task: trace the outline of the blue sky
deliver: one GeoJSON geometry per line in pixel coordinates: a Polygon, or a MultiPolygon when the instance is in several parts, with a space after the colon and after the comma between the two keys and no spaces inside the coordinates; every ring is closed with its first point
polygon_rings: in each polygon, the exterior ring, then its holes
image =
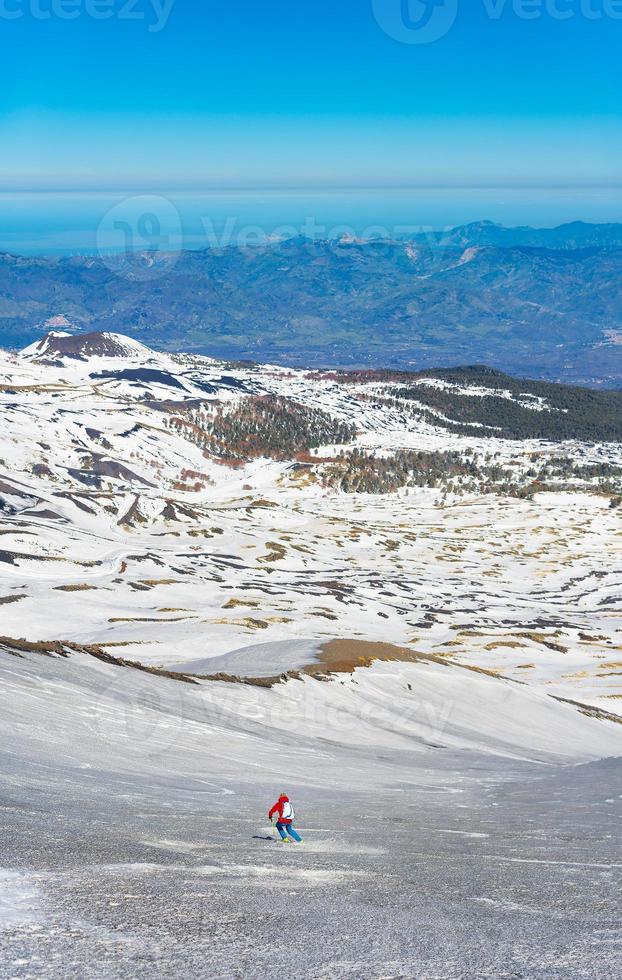
{"type": "Polygon", "coordinates": [[[343,226],[360,235],[379,224],[392,235],[397,228],[452,225],[487,218],[506,224],[552,225],[572,220],[622,221],[622,57],[622,0],[425,0],[269,0],[0,0],[0,250],[66,253],[116,247],[114,220],[134,220],[144,207],[156,213],[169,241],[196,247],[206,244],[206,232],[258,225],[268,235],[284,224],[305,234],[309,218],[331,233],[343,226]]]}
{"type": "MultiPolygon", "coordinates": [[[[621,179],[622,3],[606,0],[544,0],[537,19],[524,19],[504,0],[459,0],[455,23],[440,40],[426,44],[401,43],[384,32],[372,10],[386,10],[390,21],[401,0],[222,2],[218,0],[173,0],[170,10],[162,9],[171,0],[135,0],[123,11],[126,0],[1,0],[2,58],[0,68],[0,187],[172,187],[406,184],[616,184],[621,179]],[[115,13],[109,20],[94,20],[92,10],[115,13]],[[555,9],[573,14],[563,21],[556,18],[555,9]]],[[[524,0],[527,11],[538,11],[538,0],[524,0]]],[[[411,12],[418,16],[417,0],[411,0],[411,12]]]]}

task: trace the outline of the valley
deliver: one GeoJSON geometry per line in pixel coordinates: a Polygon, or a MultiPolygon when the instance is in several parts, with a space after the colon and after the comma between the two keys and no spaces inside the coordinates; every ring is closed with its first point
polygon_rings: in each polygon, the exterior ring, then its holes
{"type": "Polygon", "coordinates": [[[251,245],[234,240],[223,247],[170,250],[167,241],[127,253],[46,257],[0,254],[0,346],[18,350],[53,328],[73,333],[122,331],[153,348],[293,366],[362,368],[424,369],[482,363],[511,374],[614,389],[622,382],[622,350],[619,343],[621,315],[619,285],[622,263],[622,225],[593,225],[577,222],[551,229],[506,228],[485,221],[442,231],[422,230],[407,237],[359,238],[347,234],[333,238],[261,238],[251,245]]]}

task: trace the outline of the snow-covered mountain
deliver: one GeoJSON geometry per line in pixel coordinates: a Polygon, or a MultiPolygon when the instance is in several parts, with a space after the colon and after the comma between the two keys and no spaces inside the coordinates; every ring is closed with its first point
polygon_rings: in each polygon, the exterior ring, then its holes
{"type": "Polygon", "coordinates": [[[119,334],[103,332],[77,335],[64,331],[50,331],[40,340],[22,350],[20,354],[20,358],[46,363],[56,359],[62,363],[70,359],[89,361],[95,358],[114,359],[126,358],[132,360],[148,361],[153,357],[152,352],[139,342],[119,334]]]}
{"type": "Polygon", "coordinates": [[[533,418],[538,426],[575,424],[554,385],[532,391],[529,384],[482,371],[416,376],[296,371],[272,366],[234,365],[202,357],[157,353],[119,334],[65,336],[54,332],[19,354],[0,359],[0,396],[5,424],[0,439],[0,505],[4,529],[0,543],[0,596],[5,635],[96,644],[151,664],[192,666],[252,644],[342,638],[387,641],[486,668],[612,710],[619,690],[615,671],[601,668],[616,661],[617,622],[612,613],[620,578],[615,559],[622,511],[615,506],[622,491],[622,451],[619,443],[501,438],[506,430],[533,418]],[[489,423],[468,420],[473,402],[490,413],[489,423]]]}

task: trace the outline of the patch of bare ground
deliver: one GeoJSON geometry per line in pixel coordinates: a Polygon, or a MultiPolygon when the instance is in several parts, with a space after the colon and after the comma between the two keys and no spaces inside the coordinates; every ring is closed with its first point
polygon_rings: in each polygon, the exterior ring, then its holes
{"type": "Polygon", "coordinates": [[[18,552],[14,552],[6,550],[0,550],[0,561],[10,565],[16,566],[18,559],[23,561],[58,562],[68,560],[59,557],[31,554],[18,552]]]}
{"type": "Polygon", "coordinates": [[[59,392],[63,392],[63,385],[53,384],[47,385],[0,385],[0,392],[11,394],[20,393],[26,393],[41,394],[59,392]]]}
{"type": "Polygon", "coordinates": [[[22,599],[27,598],[27,594],[20,594],[13,596],[0,596],[0,605],[10,604],[16,602],[20,601],[22,599]]]}
{"type": "Polygon", "coordinates": [[[266,499],[260,498],[249,503],[245,508],[246,512],[249,513],[256,509],[273,509],[278,507],[279,505],[272,501],[266,499]]]}
{"type": "Polygon", "coordinates": [[[181,622],[185,621],[187,617],[160,618],[152,617],[113,617],[108,619],[108,623],[160,623],[181,622]]]}
{"type": "MultiPolygon", "coordinates": [[[[353,639],[336,639],[322,645],[315,661],[302,669],[301,673],[313,676],[335,673],[351,673],[358,667],[369,667],[375,662],[402,662],[406,663],[433,662],[448,667],[452,662],[447,655],[437,654],[424,654],[410,648],[382,642],[375,642],[353,639]]],[[[456,666],[461,669],[496,677],[502,677],[497,671],[462,664],[456,666]]]]}
{"type": "Polygon", "coordinates": [[[129,640],[125,641],[112,641],[102,642],[97,645],[103,649],[114,648],[120,648],[132,646],[136,646],[151,645],[152,643],[156,643],[159,641],[135,640],[129,640]]]}
{"type": "Polygon", "coordinates": [[[555,638],[563,634],[559,630],[550,634],[545,634],[534,631],[522,631],[514,633],[492,633],[473,630],[468,630],[460,629],[457,635],[460,638],[491,638],[491,645],[485,649],[493,649],[495,643],[499,645],[512,646],[526,646],[517,642],[519,639],[525,639],[541,645],[556,652],[563,653],[568,653],[568,647],[556,642],[555,638]],[[505,636],[511,638],[506,642],[502,642],[501,638],[505,636]]]}
{"type": "Polygon", "coordinates": [[[240,626],[250,630],[267,629],[270,624],[282,624],[292,622],[288,617],[272,616],[263,620],[250,617],[236,620],[223,618],[206,621],[217,625],[231,625],[240,626]]]}
{"type": "Polygon", "coordinates": [[[358,667],[370,667],[375,661],[392,662],[419,662],[423,661],[443,663],[447,660],[440,655],[422,654],[410,648],[383,642],[375,642],[352,639],[335,639],[323,644],[320,648],[315,661],[302,669],[303,673],[314,675],[325,673],[351,673],[358,667]]]}
{"type": "Polygon", "coordinates": [[[74,592],[81,592],[86,591],[97,590],[96,586],[85,584],[76,584],[72,585],[66,585],[54,587],[54,591],[58,591],[71,593],[74,592]]]}
{"type": "Polygon", "coordinates": [[[498,641],[489,643],[484,646],[484,650],[490,651],[501,648],[508,648],[513,649],[520,648],[524,648],[528,645],[519,641],[505,640],[507,641],[498,641]]]}
{"type": "Polygon", "coordinates": [[[286,556],[287,552],[285,547],[277,542],[266,542],[267,554],[257,559],[259,562],[266,563],[274,562],[282,560],[286,556]]]}
{"type": "Polygon", "coordinates": [[[530,640],[543,646],[553,651],[564,654],[568,653],[568,647],[553,641],[549,637],[542,634],[525,632],[527,633],[517,633],[516,636],[522,638],[530,640]]]}

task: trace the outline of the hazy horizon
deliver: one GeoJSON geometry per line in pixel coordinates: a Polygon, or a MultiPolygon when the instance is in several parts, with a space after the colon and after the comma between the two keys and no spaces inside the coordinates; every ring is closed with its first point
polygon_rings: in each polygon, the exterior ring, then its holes
{"type": "Polygon", "coordinates": [[[141,216],[154,214],[158,227],[158,237],[173,248],[200,248],[263,236],[290,237],[297,234],[330,239],[349,232],[362,237],[406,237],[419,231],[441,230],[488,219],[506,227],[530,226],[538,228],[556,227],[569,222],[608,223],[622,222],[622,190],[609,187],[580,188],[516,187],[398,187],[285,189],[281,188],[150,191],[44,191],[0,192],[0,251],[26,255],[49,254],[95,254],[120,248],[114,229],[115,223],[129,223],[136,232],[141,216]]]}

